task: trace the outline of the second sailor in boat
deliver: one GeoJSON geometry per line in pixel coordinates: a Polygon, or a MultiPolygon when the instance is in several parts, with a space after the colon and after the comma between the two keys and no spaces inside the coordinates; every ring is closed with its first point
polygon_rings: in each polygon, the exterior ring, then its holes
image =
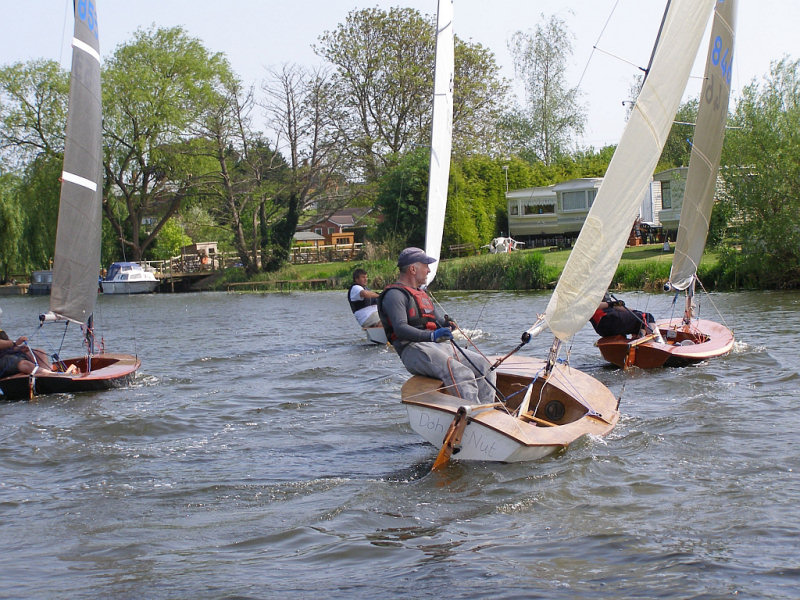
{"type": "Polygon", "coordinates": [[[377,311],[377,299],[379,294],[366,287],[367,283],[367,273],[364,269],[358,268],[354,270],[352,277],[353,281],[348,291],[348,300],[352,311],[357,321],[362,328],[371,327],[380,325],[380,320],[377,311]]]}
{"type": "Polygon", "coordinates": [[[422,287],[430,270],[428,265],[436,261],[418,248],[410,247],[403,250],[398,257],[399,274],[395,283],[388,285],[378,298],[378,311],[387,336],[409,373],[440,379],[450,393],[471,403],[488,403],[494,400],[495,373],[490,370],[490,363],[479,353],[454,347],[452,333],[455,323],[433,304],[433,300],[422,287]]]}
{"type": "Polygon", "coordinates": [[[655,326],[655,320],[652,314],[628,308],[623,301],[615,298],[607,292],[589,321],[597,333],[602,337],[621,335],[625,336],[629,335],[638,336],[652,333],[657,335],[657,341],[661,341],[660,334],[655,326]]]}

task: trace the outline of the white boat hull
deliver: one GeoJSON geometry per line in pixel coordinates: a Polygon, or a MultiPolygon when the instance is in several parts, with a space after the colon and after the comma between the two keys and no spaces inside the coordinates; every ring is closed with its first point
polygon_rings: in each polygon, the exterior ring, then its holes
{"type": "Polygon", "coordinates": [[[102,281],[101,286],[104,294],[136,294],[153,293],[158,285],[158,280],[149,281],[145,279],[140,281],[102,281]]]}
{"type": "MultiPolygon", "coordinates": [[[[452,455],[452,460],[510,462],[521,462],[541,459],[564,447],[559,445],[531,446],[524,446],[514,439],[492,429],[479,422],[472,420],[466,426],[460,444],[460,451],[452,455]]],[[[435,447],[441,447],[446,433],[454,417],[452,413],[430,408],[411,405],[407,405],[409,423],[413,430],[435,447]]]]}
{"type": "MultiPolygon", "coordinates": [[[[603,436],[612,430],[619,418],[616,398],[606,387],[590,376],[564,365],[556,365],[546,383],[543,377],[544,361],[530,358],[512,357],[498,369],[498,386],[508,398],[506,405],[467,407],[467,424],[451,460],[518,462],[537,460],[565,448],[585,435],[603,436]],[[521,401],[520,391],[536,378],[529,411],[521,418],[515,413],[521,401]]],[[[407,409],[411,428],[436,448],[441,447],[448,430],[464,401],[444,392],[441,381],[414,375],[403,387],[402,400],[407,409]]]]}

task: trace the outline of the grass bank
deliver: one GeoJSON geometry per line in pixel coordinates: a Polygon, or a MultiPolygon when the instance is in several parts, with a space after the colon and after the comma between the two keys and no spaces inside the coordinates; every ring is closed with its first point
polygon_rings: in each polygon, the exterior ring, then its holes
{"type": "MultiPolygon", "coordinates": [[[[554,287],[567,261],[571,250],[530,249],[504,254],[473,256],[442,260],[432,287],[437,290],[539,290],[554,287]]],[[[350,285],[354,268],[364,268],[368,273],[371,289],[380,289],[395,279],[397,270],[394,259],[294,265],[287,265],[276,273],[258,275],[248,280],[241,269],[230,269],[216,282],[215,289],[225,290],[230,283],[250,281],[253,285],[247,289],[261,291],[277,289],[276,281],[293,282],[281,284],[282,289],[310,289],[310,280],[326,280],[315,289],[342,289],[350,285]]],[[[660,245],[646,245],[637,247],[626,248],[612,282],[612,288],[619,289],[655,290],[661,289],[668,278],[673,256],[672,252],[664,253],[660,245]]],[[[718,276],[718,259],[715,253],[706,251],[698,273],[706,288],[714,289],[718,276]]]]}

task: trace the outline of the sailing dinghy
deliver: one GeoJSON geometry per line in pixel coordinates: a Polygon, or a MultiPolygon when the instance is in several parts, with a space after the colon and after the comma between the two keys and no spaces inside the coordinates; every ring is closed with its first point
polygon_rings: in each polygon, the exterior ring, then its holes
{"type": "Polygon", "coordinates": [[[79,324],[84,332],[86,351],[85,356],[57,361],[53,368],[65,371],[73,365],[78,371],[73,374],[61,373],[43,376],[19,374],[0,379],[1,398],[8,400],[29,398],[38,394],[100,390],[126,383],[132,379],[141,362],[134,356],[108,353],[94,354],[92,318],[97,298],[101,240],[102,210],[102,151],[100,61],[96,0],[76,0],[73,5],[75,18],[69,106],[50,304],[50,312],[40,316],[40,323],[61,322],[65,328],[71,323],[79,324]]]}
{"type": "Polygon", "coordinates": [[[630,367],[651,368],[689,365],[728,354],[734,346],[734,335],[728,327],[715,321],[698,318],[695,314],[694,296],[698,265],[702,257],[707,237],[728,111],[735,34],[736,0],[716,2],[703,83],[678,230],[675,254],[668,284],[664,287],[667,291],[686,292],[685,310],[682,317],[658,320],[655,325],[660,331],[663,343],[656,340],[653,335],[627,337],[619,335],[600,338],[596,344],[606,360],[622,368],[630,367]]]}
{"type": "MultiPolygon", "coordinates": [[[[511,462],[534,460],[564,448],[586,435],[602,436],[613,430],[619,418],[618,402],[610,390],[594,378],[558,361],[559,348],[587,323],[611,281],[637,213],[639,202],[659,157],[676,112],[714,0],[673,0],[666,14],[649,73],[599,191],[544,314],[523,335],[522,343],[512,353],[496,361],[497,387],[504,401],[469,407],[443,389],[442,382],[413,375],[402,388],[402,400],[408,411],[411,427],[433,445],[442,447],[433,469],[451,459],[511,462]],[[547,328],[555,335],[547,360],[508,357],[547,328]]],[[[452,16],[452,1],[439,1],[437,55],[445,37],[452,39],[449,22],[452,16]]],[[[444,197],[438,209],[443,214],[444,197]]],[[[435,241],[441,242],[441,228],[435,241]]],[[[426,240],[426,254],[432,252],[426,240]]]]}

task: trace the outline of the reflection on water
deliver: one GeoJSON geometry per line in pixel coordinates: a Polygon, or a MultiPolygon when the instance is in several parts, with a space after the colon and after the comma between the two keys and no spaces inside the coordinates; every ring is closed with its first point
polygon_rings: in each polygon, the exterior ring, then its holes
{"type": "MultiPolygon", "coordinates": [[[[539,597],[544,598],[675,597],[796,598],[799,485],[796,450],[800,293],[716,294],[713,299],[737,334],[737,348],[726,358],[689,368],[623,372],[603,365],[589,326],[578,333],[570,349],[570,363],[604,382],[621,400],[621,422],[606,439],[582,439],[565,451],[538,462],[508,465],[451,463],[443,472],[429,473],[436,451],[411,432],[398,392],[407,375],[392,350],[366,343],[340,292],[255,295],[203,294],[100,298],[99,312],[107,349],[137,352],[144,364],[134,386],[102,393],[41,398],[31,403],[0,404],[0,528],[5,550],[1,558],[4,597],[313,597],[539,597]]],[[[547,304],[549,294],[463,293],[437,296],[486,354],[507,354],[547,304]]],[[[35,318],[47,299],[4,298],[3,328],[16,335],[35,335],[35,318]]],[[[667,316],[671,297],[621,293],[627,305],[667,316]]],[[[543,335],[520,351],[542,357],[552,341],[543,335]]],[[[712,318],[710,303],[703,305],[703,317],[712,318]]]]}

